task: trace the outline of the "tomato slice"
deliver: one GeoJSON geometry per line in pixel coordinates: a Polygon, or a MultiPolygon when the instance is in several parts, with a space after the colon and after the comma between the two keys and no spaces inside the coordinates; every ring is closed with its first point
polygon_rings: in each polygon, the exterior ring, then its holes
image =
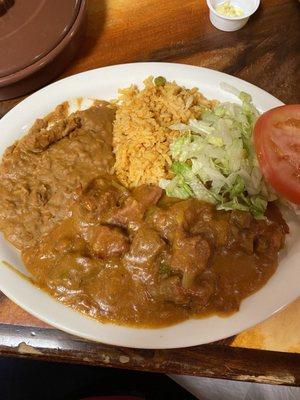
{"type": "Polygon", "coordinates": [[[287,105],[278,107],[270,110],[260,116],[255,125],[253,139],[256,152],[261,170],[266,179],[278,193],[290,201],[296,204],[300,204],[300,104],[298,105],[287,105]]]}

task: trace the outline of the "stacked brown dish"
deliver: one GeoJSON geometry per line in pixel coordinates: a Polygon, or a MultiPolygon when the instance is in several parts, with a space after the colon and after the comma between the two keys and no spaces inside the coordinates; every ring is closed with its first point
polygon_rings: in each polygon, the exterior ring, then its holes
{"type": "Polygon", "coordinates": [[[0,16],[0,99],[3,100],[23,95],[36,89],[49,82],[60,73],[73,58],[79,46],[83,31],[86,6],[86,0],[53,0],[49,1],[31,0],[21,1],[5,0],[2,12],[0,16]]]}

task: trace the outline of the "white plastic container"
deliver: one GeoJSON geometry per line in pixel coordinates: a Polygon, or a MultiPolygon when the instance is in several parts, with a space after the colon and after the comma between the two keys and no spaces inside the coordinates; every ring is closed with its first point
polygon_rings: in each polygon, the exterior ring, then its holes
{"type": "Polygon", "coordinates": [[[231,0],[230,3],[234,6],[238,7],[243,10],[244,15],[236,17],[232,17],[226,16],[221,14],[216,11],[216,7],[220,4],[224,3],[226,0],[206,0],[210,13],[210,20],[213,25],[218,29],[224,31],[234,31],[238,30],[244,26],[247,22],[250,16],[258,9],[261,0],[231,0]]]}

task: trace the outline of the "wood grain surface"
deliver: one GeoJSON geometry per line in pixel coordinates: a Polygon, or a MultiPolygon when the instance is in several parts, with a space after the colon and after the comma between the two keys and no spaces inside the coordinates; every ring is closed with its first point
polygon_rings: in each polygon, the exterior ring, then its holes
{"type": "MultiPolygon", "coordinates": [[[[298,0],[262,0],[260,8],[241,31],[227,33],[219,31],[210,24],[205,0],[89,0],[86,33],[81,50],[78,55],[61,77],[102,66],[122,63],[144,61],[160,61],[177,62],[202,66],[226,72],[246,80],[266,90],[286,103],[300,102],[299,83],[300,49],[300,6],[298,0]]],[[[300,346],[300,300],[263,323],[233,338],[213,344],[186,349],[153,351],[126,349],[91,343],[68,335],[52,328],[28,314],[1,294],[0,299],[0,352],[4,354],[100,365],[224,378],[251,381],[295,385],[300,385],[300,346]]],[[[0,117],[21,100],[21,98],[0,102],[0,117]]]]}

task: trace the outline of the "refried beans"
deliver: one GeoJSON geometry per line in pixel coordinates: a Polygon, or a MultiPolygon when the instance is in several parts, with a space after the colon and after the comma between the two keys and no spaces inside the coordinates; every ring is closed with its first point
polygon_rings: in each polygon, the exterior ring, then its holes
{"type": "Polygon", "coordinates": [[[85,187],[90,180],[102,173],[111,173],[114,163],[114,157],[112,151],[112,122],[116,111],[107,103],[98,101],[97,105],[84,111],[79,111],[67,116],[67,104],[61,104],[55,111],[43,119],[38,119],[30,129],[29,133],[6,150],[0,168],[0,229],[8,240],[16,247],[20,249],[33,244],[35,240],[48,231],[69,213],[69,206],[76,196],[77,191],[85,187]]]}

